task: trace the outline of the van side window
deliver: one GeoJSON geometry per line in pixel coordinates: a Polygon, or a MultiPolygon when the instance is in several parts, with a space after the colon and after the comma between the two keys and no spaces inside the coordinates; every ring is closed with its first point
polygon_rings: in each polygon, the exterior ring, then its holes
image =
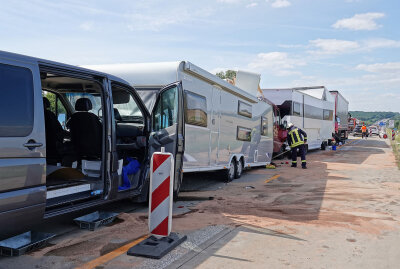
{"type": "Polygon", "coordinates": [[[301,116],[301,108],[300,103],[294,102],[293,103],[293,111],[292,115],[297,116],[301,116]]]}
{"type": "Polygon", "coordinates": [[[265,117],[261,117],[261,135],[266,136],[268,135],[268,119],[265,117]]]}
{"type": "Polygon", "coordinates": [[[29,69],[25,68],[2,64],[0,64],[0,77],[1,87],[0,110],[0,137],[23,137],[30,134],[33,128],[34,114],[34,102],[33,79],[32,73],[29,69]]]}
{"type": "Polygon", "coordinates": [[[196,125],[198,126],[207,127],[207,105],[206,98],[200,95],[190,92],[186,91],[185,94],[185,121],[187,124],[196,125]]]}
{"type": "Polygon", "coordinates": [[[160,97],[156,105],[153,116],[153,131],[158,131],[176,124],[177,120],[178,104],[178,91],[177,87],[174,87],[162,92],[160,97]]]}
{"type": "Polygon", "coordinates": [[[237,129],[237,140],[244,141],[251,141],[251,134],[252,130],[251,129],[238,126],[237,129]]]}
{"type": "Polygon", "coordinates": [[[243,116],[251,118],[252,116],[252,106],[248,104],[241,101],[238,101],[238,114],[243,116]]]}

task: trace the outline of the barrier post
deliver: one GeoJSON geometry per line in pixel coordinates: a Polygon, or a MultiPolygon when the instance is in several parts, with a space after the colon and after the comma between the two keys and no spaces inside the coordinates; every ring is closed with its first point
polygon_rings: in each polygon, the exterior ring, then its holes
{"type": "Polygon", "coordinates": [[[392,140],[395,140],[395,132],[393,128],[392,131],[392,140]]]}
{"type": "Polygon", "coordinates": [[[149,231],[152,235],[129,250],[127,254],[134,256],[141,256],[159,259],[184,241],[188,238],[175,233],[171,233],[172,225],[173,193],[174,169],[174,159],[172,153],[166,153],[164,147],[162,147],[160,152],[153,153],[150,164],[150,177],[149,200],[149,214],[148,221],[149,231]]]}

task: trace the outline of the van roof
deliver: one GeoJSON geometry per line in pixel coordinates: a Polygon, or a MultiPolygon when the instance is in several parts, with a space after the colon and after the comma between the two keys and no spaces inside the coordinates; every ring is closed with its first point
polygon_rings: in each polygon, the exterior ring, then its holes
{"type": "Polygon", "coordinates": [[[129,85],[129,83],[122,79],[116,76],[101,72],[77,66],[62,63],[44,59],[24,55],[10,52],[2,51],[0,49],[0,59],[12,60],[22,62],[39,65],[42,64],[56,66],[64,68],[73,69],[78,71],[87,72],[97,75],[107,77],[112,80],[121,83],[129,85]]]}

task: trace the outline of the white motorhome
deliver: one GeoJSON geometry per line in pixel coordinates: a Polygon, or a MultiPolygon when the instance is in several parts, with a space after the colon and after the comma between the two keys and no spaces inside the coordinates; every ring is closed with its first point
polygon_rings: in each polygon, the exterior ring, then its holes
{"type": "Polygon", "coordinates": [[[96,70],[107,70],[112,74],[118,75],[129,83],[136,89],[149,110],[153,112],[153,120],[157,126],[153,126],[153,130],[164,129],[168,132],[162,133],[155,132],[152,137],[158,141],[159,147],[153,150],[158,151],[160,146],[165,146],[167,151],[173,153],[176,159],[176,176],[182,176],[181,171],[186,172],[221,170],[225,169],[228,180],[240,177],[244,168],[256,166],[263,166],[270,163],[273,150],[273,113],[271,105],[256,98],[257,87],[254,91],[254,95],[231,84],[187,61],[173,62],[134,64],[122,64],[91,66],[89,67],[96,70]],[[177,148],[169,148],[169,143],[178,138],[177,148]],[[182,130],[178,130],[174,123],[179,121],[184,123],[182,130]],[[156,96],[161,96],[160,101],[156,101],[156,96]]]}
{"type": "Polygon", "coordinates": [[[323,86],[317,86],[313,87],[290,88],[284,89],[262,89],[264,95],[279,107],[283,123],[284,122],[290,122],[299,128],[303,129],[307,133],[308,141],[308,149],[315,149],[319,148],[324,149],[331,140],[335,125],[334,113],[335,107],[335,101],[327,89],[323,86]]]}

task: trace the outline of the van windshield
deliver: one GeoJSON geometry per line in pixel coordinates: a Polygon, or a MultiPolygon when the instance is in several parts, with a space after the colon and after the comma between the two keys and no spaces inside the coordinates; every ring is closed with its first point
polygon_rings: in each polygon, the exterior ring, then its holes
{"type": "Polygon", "coordinates": [[[101,111],[102,106],[101,105],[101,95],[99,94],[95,94],[85,93],[79,92],[81,93],[64,93],[65,98],[70,102],[73,108],[75,108],[75,104],[78,99],[83,98],[89,98],[92,104],[92,109],[88,111],[92,113],[94,113],[96,115],[97,115],[101,116],[102,112],[101,111]]]}

